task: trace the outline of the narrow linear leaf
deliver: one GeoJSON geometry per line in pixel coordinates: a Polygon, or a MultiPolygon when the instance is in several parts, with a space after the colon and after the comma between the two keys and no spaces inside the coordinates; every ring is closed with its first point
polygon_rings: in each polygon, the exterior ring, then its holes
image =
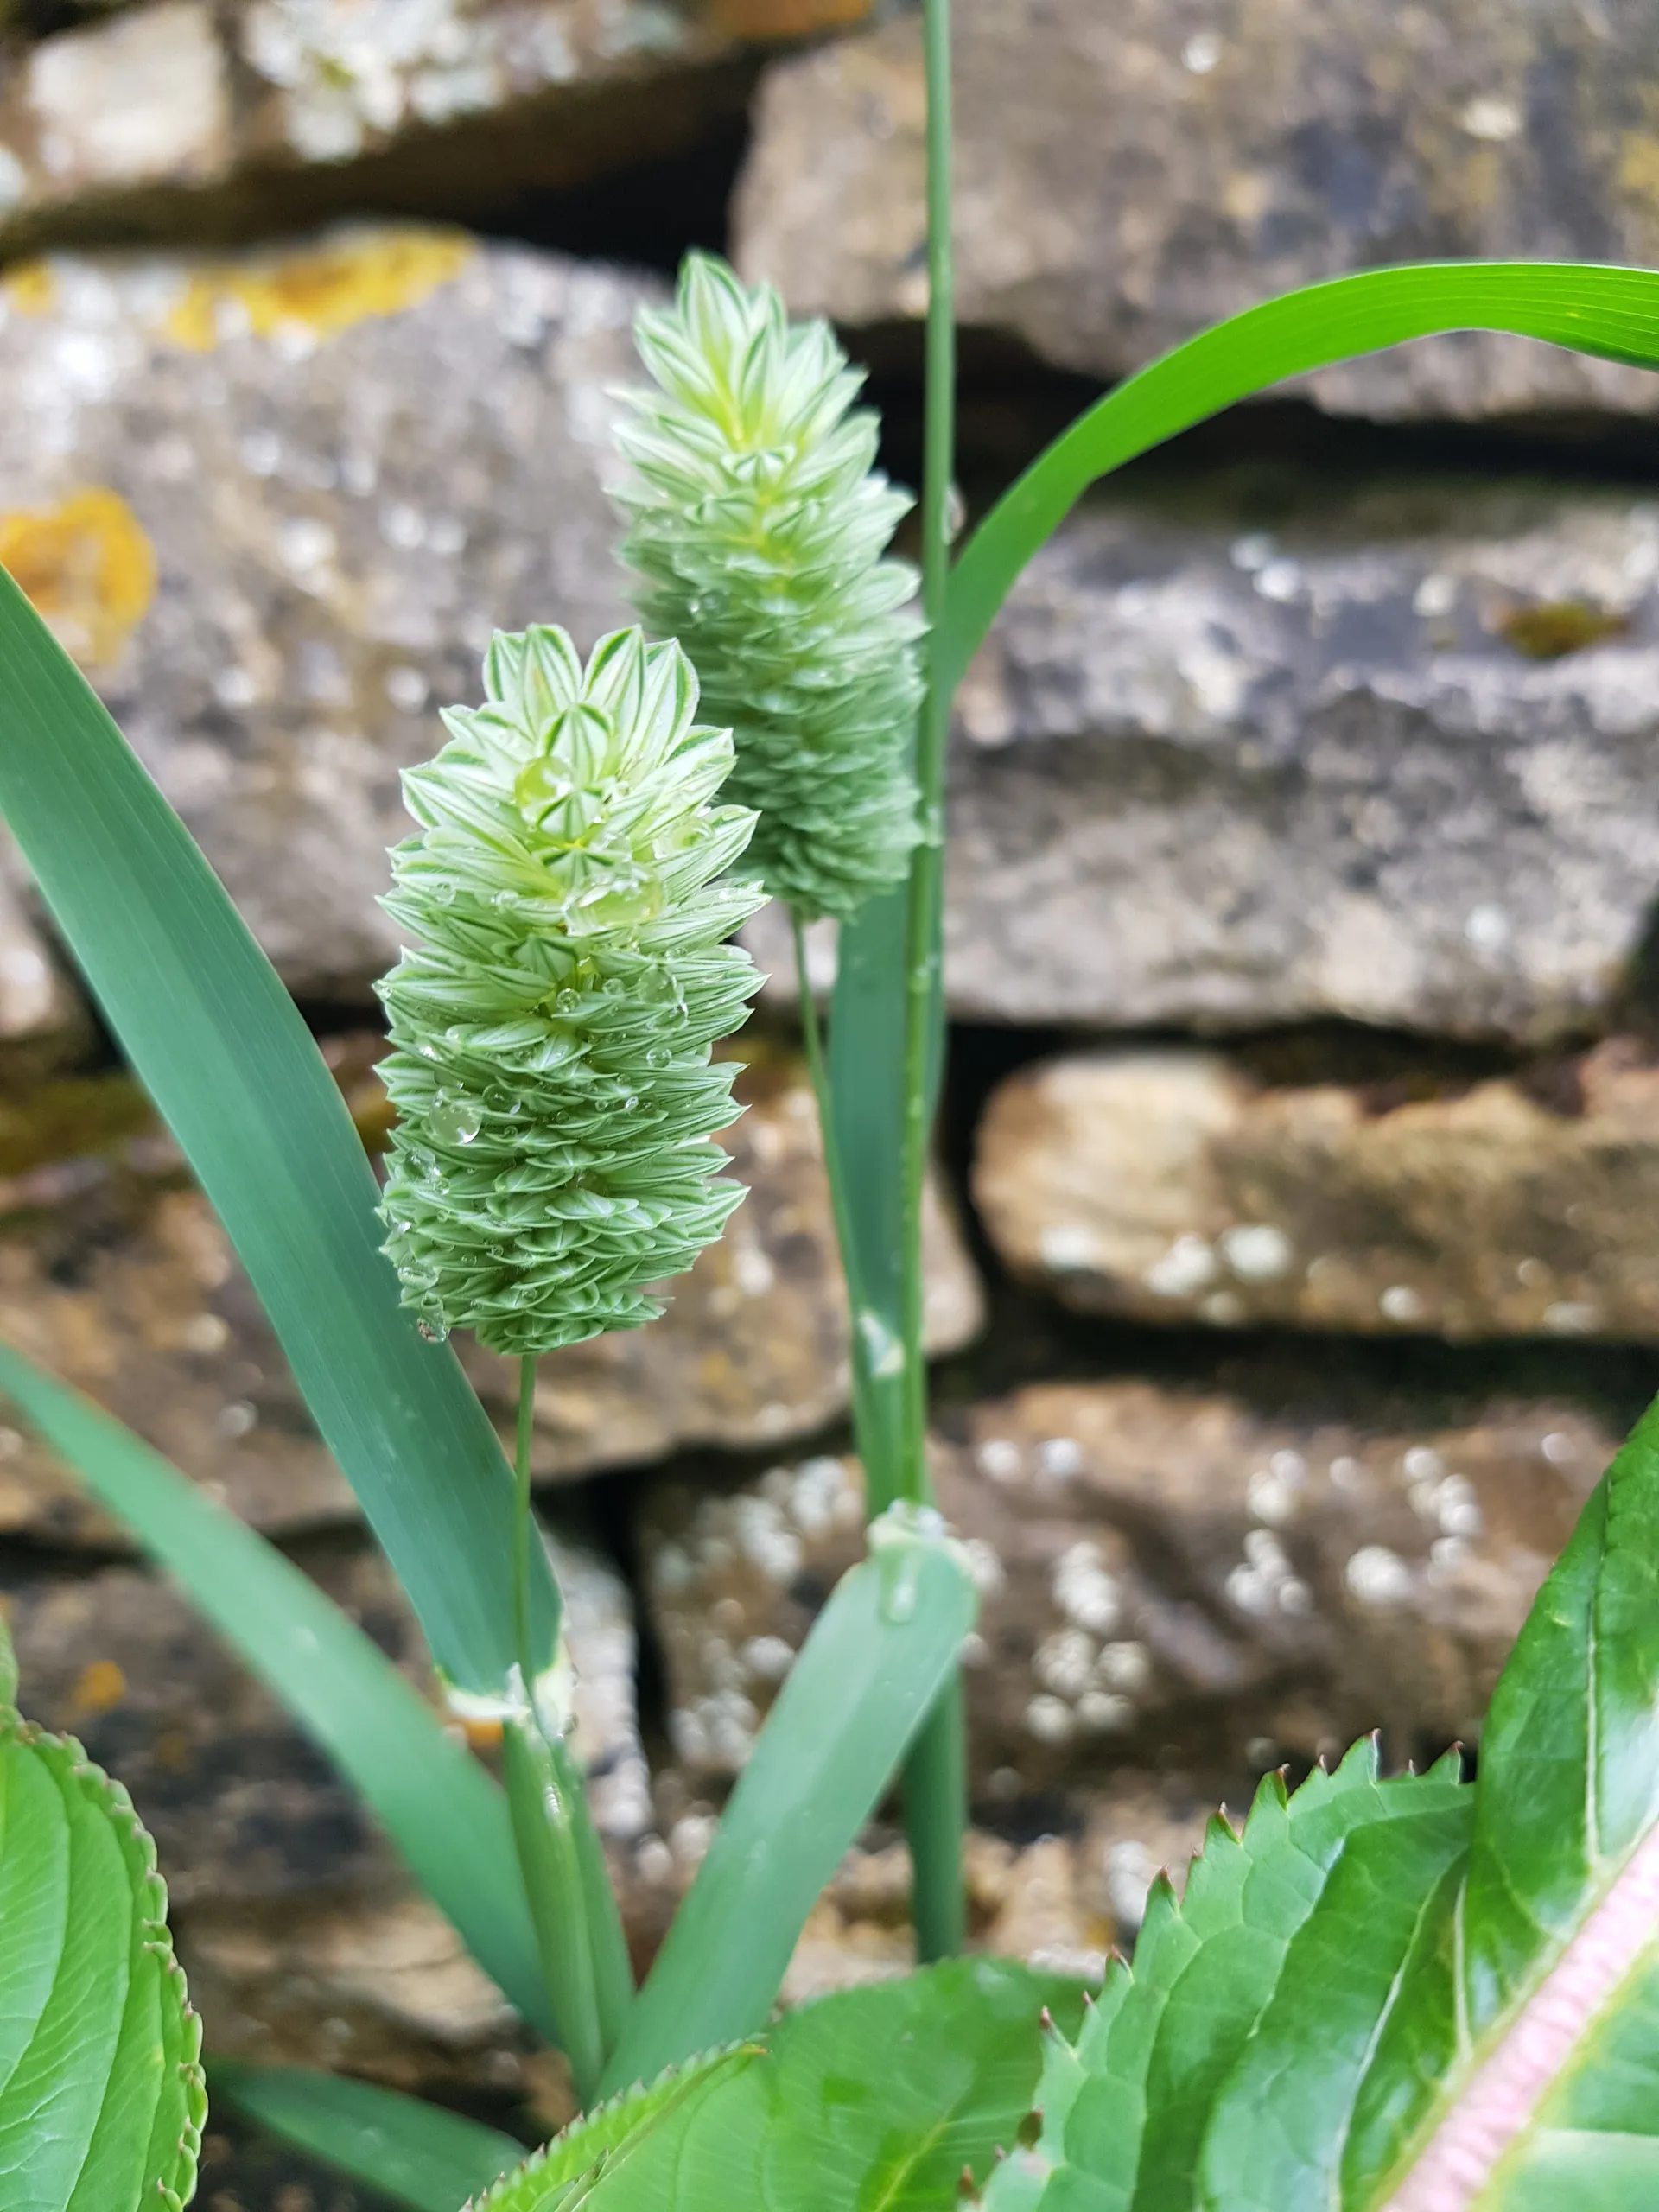
{"type": "Polygon", "coordinates": [[[287,2142],[372,2187],[414,2212],[452,2212],[473,2194],[486,2190],[523,2161],[523,2145],[509,2135],[419,2100],[346,2077],[297,2068],[263,2068],[219,2063],[211,2070],[215,2102],[237,2109],[287,2142]]]}
{"type": "Polygon", "coordinates": [[[0,1713],[0,2197],[8,2212],[175,2212],[192,2196],[207,2104],[199,2059],[200,2030],[172,1951],[153,1847],[123,1789],[89,1763],[78,1742],[35,1730],[8,1707],[0,1713]]]}
{"type": "MultiPolygon", "coordinates": [[[[309,1408],[411,1599],[438,1666],[461,1688],[487,1695],[499,1691],[512,1662],[512,1484],[498,1441],[451,1351],[422,1339],[380,1248],[377,1187],[341,1099],[287,993],[194,844],[85,681],[10,577],[0,575],[0,804],[55,918],[137,1073],[172,1129],[231,1236],[272,1322],[309,1408]]],[[[557,1599],[544,1560],[533,1561],[536,1643],[551,1658],[557,1637],[557,1599]]]]}
{"type": "Polygon", "coordinates": [[[454,1741],[373,1643],[275,1548],[212,1501],[131,1432],[0,1344],[0,1390],[181,1584],[195,1605],[269,1684],[315,1741],[350,1779],[396,1843],[414,1874],[516,2007],[546,2034],[555,2032],[536,1969],[534,1941],[503,1795],[479,1764],[454,1741]]]}
{"type": "Polygon", "coordinates": [[[1296,289],[1229,318],[1141,370],[1082,415],[1010,487],[976,530],[952,573],[948,604],[946,668],[949,684],[958,683],[1020,574],[1091,483],[1181,431],[1289,378],[1415,339],[1461,329],[1509,332],[1639,367],[1659,366],[1659,272],[1589,264],[1538,263],[1416,264],[1358,274],[1296,289]]]}
{"type": "Polygon", "coordinates": [[[902,1279],[900,1249],[893,1225],[901,1217],[905,1074],[904,1039],[907,893],[902,889],[869,900],[851,921],[841,925],[828,1049],[830,1111],[844,1185],[845,1215],[854,1249],[848,1255],[849,1281],[857,1285],[859,1308],[852,1316],[855,1428],[872,1511],[881,1510],[899,1495],[903,1432],[902,1279]]]}
{"type": "Polygon", "coordinates": [[[890,1516],[872,1529],[873,1555],[844,1575],[813,1628],[762,1731],[703,1862],[633,2008],[604,2079],[609,2090],[649,2077],[694,2051],[752,2034],[765,2021],[806,1916],[903,1758],[951,1669],[976,1614],[975,1589],[950,1540],[890,1516]]]}

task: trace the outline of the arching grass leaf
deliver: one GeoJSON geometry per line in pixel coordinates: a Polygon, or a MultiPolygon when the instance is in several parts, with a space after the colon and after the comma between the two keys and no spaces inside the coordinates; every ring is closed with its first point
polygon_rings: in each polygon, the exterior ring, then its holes
{"type": "Polygon", "coordinates": [[[893,1513],[872,1528],[873,1554],[842,1577],[815,1624],[763,1728],[698,1873],[627,2019],[604,2083],[612,2091],[654,2075],[693,2053],[754,2033],[774,2001],[801,1926],[844,1853],[874,1808],[950,1672],[976,1615],[976,1592],[953,1542],[893,1513]]]}
{"type": "Polygon", "coordinates": [[[155,1558],[167,1567],[200,1611],[265,1681],[352,1783],[391,1835],[419,1881],[518,2010],[549,2035],[555,2028],[537,1969],[534,1938],[502,1793],[365,1634],[277,1550],[224,1510],[121,1424],[0,1344],[0,1390],[155,1558]]]}
{"type": "MultiPolygon", "coordinates": [[[[167,1935],[165,1889],[156,1872],[154,1849],[124,1789],[89,1763],[78,1742],[31,1727],[9,1705],[0,1709],[0,2204],[15,2212],[178,2212],[192,2197],[207,2102],[199,2059],[200,2031],[167,1935]]],[[[0,1651],[0,1679],[12,1674],[7,1649],[0,1651]]]]}
{"type": "Polygon", "coordinates": [[[212,2086],[216,2105],[233,2107],[289,2143],[333,2165],[415,2212],[450,2212],[473,2194],[486,2189],[523,2160],[523,2146],[512,2137],[449,2111],[360,2081],[299,2068],[264,2068],[219,2063],[212,2067],[212,2086]]]}
{"type": "Polygon", "coordinates": [[[1137,372],[1078,417],[1006,493],[976,531],[952,573],[948,601],[946,676],[954,689],[1023,569],[1091,483],[1180,432],[1290,378],[1421,337],[1461,330],[1506,331],[1643,368],[1659,366],[1659,272],[1582,264],[1475,263],[1413,264],[1364,272],[1295,289],[1224,320],[1137,372]]]}

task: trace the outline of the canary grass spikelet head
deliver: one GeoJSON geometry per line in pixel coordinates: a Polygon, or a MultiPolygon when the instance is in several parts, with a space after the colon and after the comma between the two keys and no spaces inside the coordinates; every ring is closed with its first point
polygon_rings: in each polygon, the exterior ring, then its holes
{"type": "Polygon", "coordinates": [[[697,680],[680,647],[625,630],[602,639],[585,665],[562,629],[496,636],[485,663],[486,703],[443,715],[450,741],[403,780],[416,832],[395,849],[386,911],[416,941],[380,987],[394,1047],[381,1065],[397,1115],[382,1211],[404,1300],[432,1335],[463,1325],[499,1352],[532,1355],[652,1319],[663,1309],[651,1287],[687,1268],[745,1194],[716,1173],[727,1158],[709,1140],[733,1120],[734,1062],[711,1063],[711,1046],[741,1023],[759,978],[746,952],[722,940],[763,902],[758,883],[727,875],[750,841],[753,815],[716,800],[733,764],[731,733],[696,723],[697,680]]]}
{"type": "Polygon", "coordinates": [[[917,837],[917,795],[909,762],[921,689],[914,570],[885,551],[910,501],[874,469],[878,419],[852,405],[861,382],[822,321],[791,326],[771,287],[745,288],[721,260],[695,253],[684,263],[675,304],[637,315],[636,344],[657,388],[633,392],[617,439],[633,475],[616,495],[630,523],[621,556],[636,575],[635,601],[648,626],[680,639],[697,669],[710,718],[733,727],[738,754],[729,793],[760,815],[751,855],[768,889],[803,918],[849,918],[868,898],[903,880],[917,837]]]}

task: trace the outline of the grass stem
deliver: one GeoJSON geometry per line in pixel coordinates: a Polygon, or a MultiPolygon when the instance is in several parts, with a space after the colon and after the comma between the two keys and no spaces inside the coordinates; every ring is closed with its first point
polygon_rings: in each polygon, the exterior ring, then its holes
{"type": "MultiPolygon", "coordinates": [[[[952,181],[952,116],[950,0],[924,0],[929,296],[926,333],[925,450],[921,518],[926,687],[918,729],[916,761],[922,836],[912,862],[906,933],[903,1213],[904,1439],[899,1472],[903,1495],[918,1504],[931,1500],[927,1460],[928,1386],[925,1338],[924,1198],[942,1057],[943,989],[942,956],[945,769],[952,701],[946,661],[945,618],[953,527],[956,372],[952,181]]],[[[959,1948],[965,1925],[961,1848],[968,1819],[963,1708],[958,1680],[939,1698],[907,1764],[904,1784],[906,1826],[912,1860],[918,1955],[925,1962],[959,1948]]]]}
{"type": "Polygon", "coordinates": [[[519,1363],[514,1474],[514,1637],[528,1711],[505,1724],[503,1765],[516,1847],[530,1904],[542,1974],[579,2097],[584,2106],[592,2100],[633,1993],[632,1976],[616,1901],[587,1801],[581,1768],[563,1735],[543,1712],[537,1690],[546,1668],[537,1665],[530,1642],[530,1565],[536,1529],[531,1505],[536,1360],[526,1355],[519,1363]]]}

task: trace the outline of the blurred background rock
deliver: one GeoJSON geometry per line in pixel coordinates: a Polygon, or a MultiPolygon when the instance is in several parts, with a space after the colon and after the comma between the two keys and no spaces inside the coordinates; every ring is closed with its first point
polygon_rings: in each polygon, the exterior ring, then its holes
{"type": "MultiPolygon", "coordinates": [[[[1191,435],[1084,504],[1029,570],[963,687],[952,766],[948,991],[955,1026],[929,1262],[941,1493],[976,1556],[985,1611],[970,1656],[977,1940],[1074,1961],[1132,1937],[1152,1875],[1192,1847],[1209,1809],[1379,1725],[1396,1761],[1467,1742],[1531,1594],[1658,1367],[1659,379],[1501,339],[1461,338],[1330,371],[1191,435]]],[[[395,942],[377,906],[403,766],[435,749],[436,705],[473,696],[489,629],[557,619],[587,641],[625,616],[603,484],[632,314],[701,243],[836,321],[886,412],[888,466],[913,481],[919,419],[922,84],[914,10],[873,0],[7,0],[0,27],[0,553],[102,692],[301,1001],[372,1149],[386,1132],[370,987],[395,942]]],[[[1642,5],[1484,0],[957,0],[963,493],[977,511],[1083,402],[1198,326],[1285,284],[1413,256],[1659,257],[1659,18],[1642,5]]],[[[734,1148],[753,1197],[654,1329],[544,1363],[536,1450],[585,1668],[582,1745],[643,1960],[823,1597],[856,1548],[861,1478],[848,1452],[846,1322],[790,989],[779,980],[756,1016],[734,1148]]],[[[0,1427],[0,1583],[34,1710],[124,1774],[158,1835],[213,2047],[327,2063],[552,2125],[565,2088],[284,1719],[31,1440],[0,1427]]],[[[124,1417],[300,1560],[420,1681],[424,1656],[215,1224],[111,1049],[11,849],[0,853],[0,1328],[124,1417]]],[[[878,1828],[814,1915],[790,1979],[795,1995],[903,1965],[906,1869],[878,1828]]],[[[222,2133],[203,2184],[212,2212],[345,2212],[351,2191],[222,2133]]],[[[495,1363],[467,1354],[487,1403],[506,1411],[495,1363]]]]}

